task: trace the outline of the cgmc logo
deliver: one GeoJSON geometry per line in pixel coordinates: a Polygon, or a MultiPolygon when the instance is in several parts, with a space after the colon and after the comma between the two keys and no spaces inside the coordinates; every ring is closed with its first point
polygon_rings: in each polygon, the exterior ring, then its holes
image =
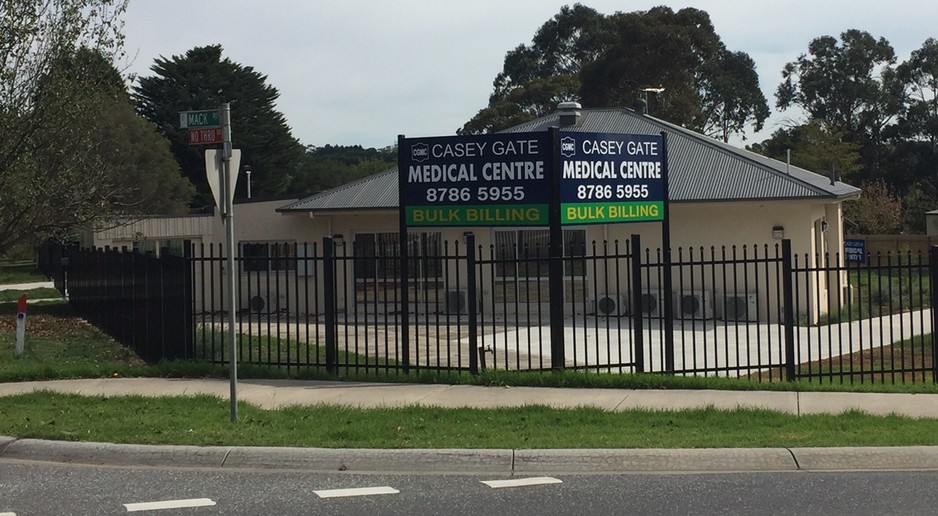
{"type": "Polygon", "coordinates": [[[427,144],[423,143],[417,143],[413,144],[411,149],[412,155],[411,159],[415,162],[419,163],[427,160],[429,156],[429,148],[427,144]]]}
{"type": "Polygon", "coordinates": [[[576,145],[575,140],[571,137],[565,137],[560,140],[560,151],[563,156],[568,158],[573,156],[576,151],[576,145]]]}

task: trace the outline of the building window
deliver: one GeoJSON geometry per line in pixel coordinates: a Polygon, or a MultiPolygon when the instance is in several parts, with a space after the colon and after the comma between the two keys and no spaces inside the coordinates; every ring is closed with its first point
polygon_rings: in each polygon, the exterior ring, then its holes
{"type": "Polygon", "coordinates": [[[296,271],[296,244],[291,242],[249,242],[240,244],[241,250],[240,254],[243,266],[243,272],[296,271]]]}
{"type": "MultiPolygon", "coordinates": [[[[549,274],[549,231],[544,229],[526,229],[522,230],[495,230],[495,248],[496,274],[499,279],[528,278],[548,279],[549,274]]],[[[581,276],[585,274],[586,234],[585,229],[567,229],[563,231],[564,237],[563,253],[564,257],[564,277],[581,276]]]]}
{"type": "Polygon", "coordinates": [[[163,240],[159,242],[159,255],[161,256],[165,255],[184,256],[185,254],[188,241],[180,239],[173,239],[169,240],[163,240]]]}
{"type": "MultiPolygon", "coordinates": [[[[355,278],[359,280],[395,280],[400,278],[401,265],[398,233],[357,233],[354,238],[353,249],[355,278]]],[[[438,279],[442,277],[443,267],[441,233],[412,233],[408,235],[409,247],[409,273],[412,278],[423,279],[438,279]]]]}

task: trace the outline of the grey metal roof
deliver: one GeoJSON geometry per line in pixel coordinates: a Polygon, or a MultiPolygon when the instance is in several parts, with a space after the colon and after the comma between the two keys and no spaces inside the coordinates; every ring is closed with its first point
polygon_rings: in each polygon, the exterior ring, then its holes
{"type": "MultiPolygon", "coordinates": [[[[681,202],[829,198],[835,199],[852,197],[861,193],[859,189],[838,181],[832,184],[829,178],[734,146],[647,115],[641,115],[630,109],[610,108],[606,109],[581,109],[582,116],[577,127],[562,127],[561,131],[658,135],[663,131],[668,132],[669,200],[681,202]]],[[[559,124],[559,114],[555,113],[508,129],[502,132],[528,132],[541,131],[559,124]]]]}
{"type": "Polygon", "coordinates": [[[319,211],[377,209],[397,209],[399,205],[397,168],[393,168],[305,198],[277,209],[278,212],[302,211],[319,211]]]}
{"type": "MultiPolygon", "coordinates": [[[[581,109],[580,123],[574,127],[563,127],[560,131],[657,135],[664,131],[668,133],[669,195],[671,201],[688,202],[802,199],[845,199],[859,195],[860,189],[815,173],[727,144],[667,122],[623,108],[581,109]]],[[[301,200],[283,207],[277,211],[298,211],[384,209],[398,208],[398,186],[396,168],[301,200]]],[[[555,113],[501,132],[537,132],[559,124],[559,114],[555,113]]]]}

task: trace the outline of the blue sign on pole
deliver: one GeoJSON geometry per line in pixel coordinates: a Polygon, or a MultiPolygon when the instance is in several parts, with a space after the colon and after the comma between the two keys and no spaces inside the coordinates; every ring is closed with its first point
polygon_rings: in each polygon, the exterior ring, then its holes
{"type": "Polygon", "coordinates": [[[846,262],[855,263],[864,263],[866,259],[866,255],[865,240],[861,239],[844,239],[844,254],[846,262]]]}
{"type": "Polygon", "coordinates": [[[403,139],[400,151],[401,197],[407,226],[441,226],[548,225],[550,161],[550,143],[546,132],[464,136],[415,138],[403,139]]]}
{"type": "Polygon", "coordinates": [[[591,133],[565,133],[560,140],[561,168],[561,223],[566,224],[614,223],[630,222],[661,221],[664,217],[663,140],[660,135],[634,135],[591,133]]]}

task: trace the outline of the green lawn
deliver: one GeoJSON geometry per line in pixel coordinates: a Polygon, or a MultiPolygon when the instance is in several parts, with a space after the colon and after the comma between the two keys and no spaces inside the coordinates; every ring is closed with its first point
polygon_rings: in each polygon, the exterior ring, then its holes
{"type": "MultiPolygon", "coordinates": [[[[155,444],[242,445],[403,448],[465,448],[726,447],[938,445],[935,421],[851,413],[838,416],[793,416],[758,410],[719,411],[714,409],[673,412],[634,411],[610,414],[594,409],[559,410],[537,407],[492,410],[411,408],[369,410],[333,407],[298,407],[268,411],[242,403],[239,423],[231,425],[228,401],[209,397],[182,398],[84,397],[43,392],[4,398],[0,404],[0,435],[53,439],[155,444]]],[[[183,361],[146,365],[130,351],[75,316],[67,304],[55,301],[30,306],[25,355],[14,357],[15,303],[0,303],[0,381],[117,376],[225,377],[226,365],[183,361]]],[[[840,385],[836,383],[779,382],[767,384],[737,379],[573,372],[553,373],[488,371],[476,376],[460,372],[444,376],[431,372],[395,373],[376,375],[344,370],[332,375],[320,367],[239,365],[241,378],[294,378],[413,382],[436,382],[513,385],[647,389],[830,390],[894,392],[938,392],[933,383],[840,385]]],[[[259,342],[241,338],[242,353],[259,342]]],[[[274,349],[294,349],[273,339],[274,349]]],[[[270,356],[282,359],[279,351],[270,356]]]]}
{"type": "Polygon", "coordinates": [[[740,410],[634,411],[615,413],[586,408],[561,410],[537,406],[500,409],[445,409],[416,407],[387,409],[358,409],[338,407],[293,407],[268,411],[241,402],[238,423],[231,423],[228,401],[207,396],[155,398],[131,397],[88,397],[42,392],[4,398],[0,406],[0,435],[62,440],[154,444],[383,448],[643,448],[871,446],[938,445],[935,420],[875,416],[854,412],[838,416],[822,415],[791,416],[764,410],[740,410]]]}
{"type": "Polygon", "coordinates": [[[5,285],[23,283],[29,283],[47,281],[49,280],[39,271],[33,263],[21,264],[8,265],[0,264],[0,285],[5,285]]]}
{"type": "Polygon", "coordinates": [[[40,289],[20,290],[0,290],[0,304],[4,303],[17,302],[24,293],[27,294],[28,300],[39,300],[58,299],[62,297],[62,294],[54,288],[38,288],[40,289]]]}
{"type": "Polygon", "coordinates": [[[848,276],[852,294],[851,299],[843,299],[843,307],[836,307],[838,300],[833,299],[832,312],[822,315],[820,324],[832,324],[874,317],[886,316],[908,310],[918,310],[930,307],[931,288],[927,268],[922,269],[905,264],[901,266],[863,269],[850,271],[848,276]]]}
{"type": "Polygon", "coordinates": [[[132,352],[84,321],[74,316],[66,303],[53,301],[29,306],[26,321],[25,351],[21,357],[15,357],[15,302],[0,303],[0,381],[16,381],[60,378],[97,377],[128,374],[135,368],[144,368],[144,363],[132,352]]]}

